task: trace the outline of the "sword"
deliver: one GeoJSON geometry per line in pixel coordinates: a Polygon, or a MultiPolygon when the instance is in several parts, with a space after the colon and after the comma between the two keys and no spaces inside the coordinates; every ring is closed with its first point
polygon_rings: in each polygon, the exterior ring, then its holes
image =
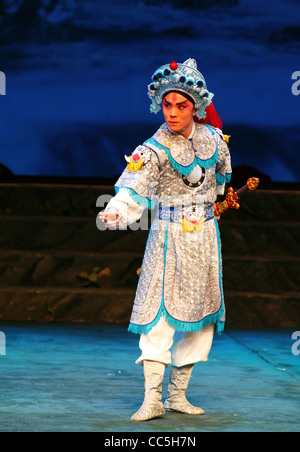
{"type": "Polygon", "coordinates": [[[229,208],[238,210],[240,207],[239,201],[239,197],[249,191],[254,191],[258,187],[260,180],[257,178],[253,177],[248,179],[247,184],[235,192],[234,192],[233,188],[230,187],[227,192],[226,199],[223,201],[215,204],[215,215],[218,216],[222,215],[225,211],[229,209],[229,208]]]}
{"type": "MultiPolygon", "coordinates": [[[[234,192],[233,188],[230,187],[227,192],[226,199],[222,202],[215,203],[215,211],[214,209],[215,216],[219,217],[221,215],[229,208],[238,210],[240,207],[239,202],[238,204],[239,197],[249,191],[254,191],[258,187],[260,180],[257,178],[253,177],[248,179],[247,184],[235,192],[234,192]]],[[[140,277],[141,269],[140,267],[135,273],[140,277]]]]}

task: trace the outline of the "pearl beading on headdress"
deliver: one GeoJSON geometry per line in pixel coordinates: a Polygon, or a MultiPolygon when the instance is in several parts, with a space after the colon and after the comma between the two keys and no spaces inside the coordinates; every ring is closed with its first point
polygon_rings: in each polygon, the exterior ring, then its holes
{"type": "Polygon", "coordinates": [[[173,61],[170,65],[165,65],[156,70],[152,77],[152,82],[148,87],[148,95],[152,103],[150,107],[150,111],[156,114],[161,110],[161,106],[164,95],[172,91],[176,91],[188,94],[195,101],[196,115],[199,119],[206,118],[205,108],[211,103],[214,94],[208,91],[204,77],[197,69],[197,62],[193,59],[189,59],[182,64],[178,64],[173,61]]]}

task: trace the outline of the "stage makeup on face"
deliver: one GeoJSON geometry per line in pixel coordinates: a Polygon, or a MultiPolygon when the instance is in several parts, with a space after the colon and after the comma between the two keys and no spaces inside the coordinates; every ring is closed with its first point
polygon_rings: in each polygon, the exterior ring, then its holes
{"type": "Polygon", "coordinates": [[[164,97],[163,102],[163,112],[166,123],[171,131],[175,133],[179,134],[187,138],[189,137],[192,131],[195,113],[195,109],[194,105],[191,101],[187,100],[185,96],[177,92],[171,92],[164,97]]]}

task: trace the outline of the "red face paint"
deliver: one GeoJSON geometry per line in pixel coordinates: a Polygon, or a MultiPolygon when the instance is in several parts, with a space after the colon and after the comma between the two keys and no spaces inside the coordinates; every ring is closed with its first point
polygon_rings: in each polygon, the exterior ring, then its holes
{"type": "Polygon", "coordinates": [[[184,96],[177,92],[172,92],[167,94],[163,102],[163,112],[165,119],[166,123],[171,131],[181,135],[188,138],[192,131],[195,113],[194,104],[185,98],[184,96]]]}

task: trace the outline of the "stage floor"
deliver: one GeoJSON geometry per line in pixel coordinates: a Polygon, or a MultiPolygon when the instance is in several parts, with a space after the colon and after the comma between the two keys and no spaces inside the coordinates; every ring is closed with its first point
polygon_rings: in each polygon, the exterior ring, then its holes
{"type": "MultiPolygon", "coordinates": [[[[143,400],[143,380],[142,369],[133,363],[139,355],[138,337],[127,332],[127,326],[89,325],[14,325],[0,324],[0,331],[6,335],[6,350],[2,341],[2,353],[6,351],[6,355],[0,356],[1,381],[0,388],[0,432],[207,432],[300,432],[300,355],[300,346],[292,338],[293,330],[228,330],[221,336],[216,336],[210,359],[207,363],[198,364],[195,368],[187,395],[190,401],[206,410],[206,416],[194,417],[170,413],[161,418],[144,423],[134,423],[129,420],[143,400]]],[[[165,378],[163,391],[165,396],[167,387],[168,369],[165,378]]]]}

